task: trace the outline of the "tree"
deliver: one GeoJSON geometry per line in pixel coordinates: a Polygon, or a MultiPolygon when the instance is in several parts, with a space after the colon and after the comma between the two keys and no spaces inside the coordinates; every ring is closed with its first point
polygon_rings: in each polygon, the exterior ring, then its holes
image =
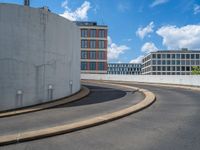
{"type": "Polygon", "coordinates": [[[192,69],[192,75],[200,75],[200,66],[193,66],[192,69]]]}

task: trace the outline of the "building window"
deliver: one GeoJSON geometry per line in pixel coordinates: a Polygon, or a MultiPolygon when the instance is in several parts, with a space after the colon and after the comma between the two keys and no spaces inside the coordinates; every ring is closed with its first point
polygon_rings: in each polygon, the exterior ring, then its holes
{"type": "Polygon", "coordinates": [[[181,59],[185,59],[185,54],[181,54],[181,59]]]}
{"type": "Polygon", "coordinates": [[[85,62],[81,62],[81,70],[87,70],[87,63],[85,62]]]}
{"type": "Polygon", "coordinates": [[[178,71],[180,71],[180,67],[179,66],[175,69],[178,71]]]}
{"type": "Polygon", "coordinates": [[[186,60],[186,65],[190,65],[190,60],[186,60]]]}
{"type": "MultiPolygon", "coordinates": [[[[191,60],[191,65],[195,65],[195,60],[191,60]]],[[[198,64],[197,63],[197,65],[198,65],[198,64]]]]}
{"type": "Polygon", "coordinates": [[[157,58],[160,59],[161,58],[161,54],[157,54],[157,58]]]}
{"type": "Polygon", "coordinates": [[[88,41],[86,40],[81,40],[81,48],[88,48],[88,41]]]}
{"type": "Polygon", "coordinates": [[[90,59],[96,59],[96,51],[91,51],[89,52],[90,56],[90,59]]]}
{"type": "Polygon", "coordinates": [[[153,60],[153,65],[155,65],[156,64],[156,60],[153,60]]]}
{"type": "Polygon", "coordinates": [[[179,59],[180,59],[180,54],[176,54],[176,58],[179,59]]]}
{"type": "Polygon", "coordinates": [[[172,54],[172,58],[175,59],[175,54],[172,54]]]}
{"type": "Polygon", "coordinates": [[[162,68],[162,71],[166,71],[166,67],[164,65],[162,68]]]}
{"type": "Polygon", "coordinates": [[[159,65],[157,68],[158,71],[161,71],[161,67],[159,65]]]}
{"type": "Polygon", "coordinates": [[[88,37],[88,30],[86,29],[81,29],[81,37],[88,37]]]}
{"type": "Polygon", "coordinates": [[[181,65],[185,65],[185,60],[181,60],[181,65]]]}
{"type": "Polygon", "coordinates": [[[105,37],[105,30],[104,29],[100,29],[98,35],[100,37],[105,37]]]}
{"type": "Polygon", "coordinates": [[[98,59],[102,59],[100,60],[104,59],[104,56],[105,52],[103,51],[98,51],[98,59]]]}
{"type": "Polygon", "coordinates": [[[96,62],[90,62],[89,65],[89,69],[92,70],[96,70],[96,62]]]}
{"type": "Polygon", "coordinates": [[[186,59],[190,59],[190,54],[186,54],[186,59]]]}
{"type": "Polygon", "coordinates": [[[106,63],[100,62],[98,64],[98,70],[104,70],[104,64],[106,63]]]}
{"type": "Polygon", "coordinates": [[[166,61],[164,60],[162,60],[162,65],[165,65],[166,63],[166,61]]]}
{"type": "Polygon", "coordinates": [[[167,66],[167,71],[170,71],[170,66],[167,66]]]}
{"type": "Polygon", "coordinates": [[[167,60],[167,65],[170,65],[170,60],[167,60]]]}
{"type": "Polygon", "coordinates": [[[96,37],[96,29],[90,29],[90,37],[96,37]]]}
{"type": "Polygon", "coordinates": [[[96,48],[96,40],[90,40],[90,48],[96,48]]]}
{"type": "Polygon", "coordinates": [[[185,66],[182,66],[181,69],[183,71],[185,71],[185,66]]]}
{"type": "Polygon", "coordinates": [[[190,67],[188,65],[186,68],[186,71],[190,71],[190,67]]]}
{"type": "Polygon", "coordinates": [[[162,58],[165,59],[166,58],[166,54],[162,54],[162,58]]]}
{"type": "Polygon", "coordinates": [[[191,55],[191,59],[194,59],[194,56],[196,55],[192,54],[191,55]]]}
{"type": "Polygon", "coordinates": [[[156,54],[153,54],[152,57],[154,60],[156,58],[156,54]]]}
{"type": "Polygon", "coordinates": [[[170,59],[170,54],[167,54],[167,58],[170,59]]]}
{"type": "Polygon", "coordinates": [[[199,59],[199,54],[196,54],[196,59],[199,59]]]}
{"type": "Polygon", "coordinates": [[[176,63],[178,65],[180,65],[180,60],[177,60],[176,63]]]}
{"type": "Polygon", "coordinates": [[[87,59],[87,51],[81,51],[81,59],[87,59]]]}
{"type": "Polygon", "coordinates": [[[103,48],[101,49],[105,48],[105,44],[103,40],[99,40],[98,42],[99,46],[99,48],[103,48]]]}

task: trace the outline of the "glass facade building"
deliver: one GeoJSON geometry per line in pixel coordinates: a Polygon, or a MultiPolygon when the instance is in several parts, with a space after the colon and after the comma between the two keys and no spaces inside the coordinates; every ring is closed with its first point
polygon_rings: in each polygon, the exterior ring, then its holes
{"type": "Polygon", "coordinates": [[[139,75],[141,74],[142,64],[132,63],[108,63],[108,69],[107,73],[109,74],[113,74],[120,75],[120,74],[125,75],[139,75]]]}
{"type": "Polygon", "coordinates": [[[147,75],[191,75],[192,73],[193,66],[200,66],[200,51],[180,50],[175,50],[171,51],[167,50],[168,51],[161,51],[153,52],[148,55],[145,57],[144,57],[142,65],[142,74],[147,75]]]}
{"type": "Polygon", "coordinates": [[[107,33],[108,27],[103,25],[97,25],[97,23],[95,22],[77,22],[75,23],[79,26],[81,33],[81,73],[95,73],[106,74],[107,72],[107,33]]]}

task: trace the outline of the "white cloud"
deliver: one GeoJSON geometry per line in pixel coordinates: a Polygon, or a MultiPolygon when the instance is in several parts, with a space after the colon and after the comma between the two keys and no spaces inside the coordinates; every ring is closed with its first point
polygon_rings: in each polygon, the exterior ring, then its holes
{"type": "Polygon", "coordinates": [[[153,20],[152,22],[148,23],[150,24],[146,26],[147,27],[141,28],[142,27],[138,28],[138,30],[136,31],[136,35],[138,35],[142,40],[147,34],[148,36],[148,34],[153,32],[154,24],[153,20]]]}
{"type": "Polygon", "coordinates": [[[108,36],[108,59],[111,60],[118,59],[121,53],[122,54],[123,54],[125,50],[131,49],[127,46],[125,45],[118,45],[115,43],[113,43],[111,37],[108,36]]]}
{"type": "Polygon", "coordinates": [[[110,36],[107,37],[108,41],[108,45],[111,45],[112,44],[112,40],[110,36]]]}
{"type": "Polygon", "coordinates": [[[130,63],[142,63],[142,60],[144,57],[145,56],[141,55],[136,58],[130,61],[130,63]]]}
{"type": "Polygon", "coordinates": [[[155,6],[163,4],[168,2],[170,0],[154,0],[154,2],[149,6],[151,7],[155,7],[155,6]]]}
{"type": "Polygon", "coordinates": [[[81,20],[87,20],[88,16],[88,12],[91,7],[90,4],[91,3],[87,1],[83,1],[85,2],[79,7],[75,9],[77,10],[72,11],[69,7],[68,4],[68,0],[65,1],[60,5],[65,8],[65,10],[63,14],[60,14],[60,16],[64,17],[72,21],[81,20]]]}
{"type": "Polygon", "coordinates": [[[129,42],[133,40],[130,38],[126,40],[129,42]]]}
{"type": "Polygon", "coordinates": [[[200,49],[200,25],[187,25],[182,27],[170,26],[163,26],[155,32],[163,38],[162,44],[163,42],[163,45],[167,46],[168,49],[179,49],[183,48],[194,49],[200,49]]]}
{"type": "Polygon", "coordinates": [[[158,49],[155,45],[155,44],[151,42],[147,42],[142,46],[141,51],[148,54],[148,53],[153,52],[158,50],[158,49]]]}
{"type": "Polygon", "coordinates": [[[200,5],[195,4],[193,8],[194,13],[195,15],[199,13],[200,13],[200,5]]]}
{"type": "Polygon", "coordinates": [[[117,7],[120,12],[124,12],[130,9],[130,4],[125,2],[121,3],[123,2],[119,3],[117,7]]]}

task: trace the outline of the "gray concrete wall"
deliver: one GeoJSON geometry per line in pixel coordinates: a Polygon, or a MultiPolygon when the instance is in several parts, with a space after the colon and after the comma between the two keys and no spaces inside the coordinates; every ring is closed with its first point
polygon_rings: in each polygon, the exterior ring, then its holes
{"type": "Polygon", "coordinates": [[[55,14],[46,11],[48,10],[31,8],[25,6],[6,4],[0,4],[0,111],[37,104],[40,103],[49,101],[67,96],[80,90],[80,32],[78,27],[74,23],[55,14]],[[47,90],[52,85],[54,90],[47,90]],[[22,96],[19,92],[22,91],[22,96]],[[72,83],[72,86],[69,84],[72,83]]]}
{"type": "Polygon", "coordinates": [[[81,79],[99,80],[103,80],[120,81],[126,81],[137,82],[154,83],[172,84],[185,85],[200,86],[200,75],[114,75],[92,74],[81,74],[81,79]]]}

